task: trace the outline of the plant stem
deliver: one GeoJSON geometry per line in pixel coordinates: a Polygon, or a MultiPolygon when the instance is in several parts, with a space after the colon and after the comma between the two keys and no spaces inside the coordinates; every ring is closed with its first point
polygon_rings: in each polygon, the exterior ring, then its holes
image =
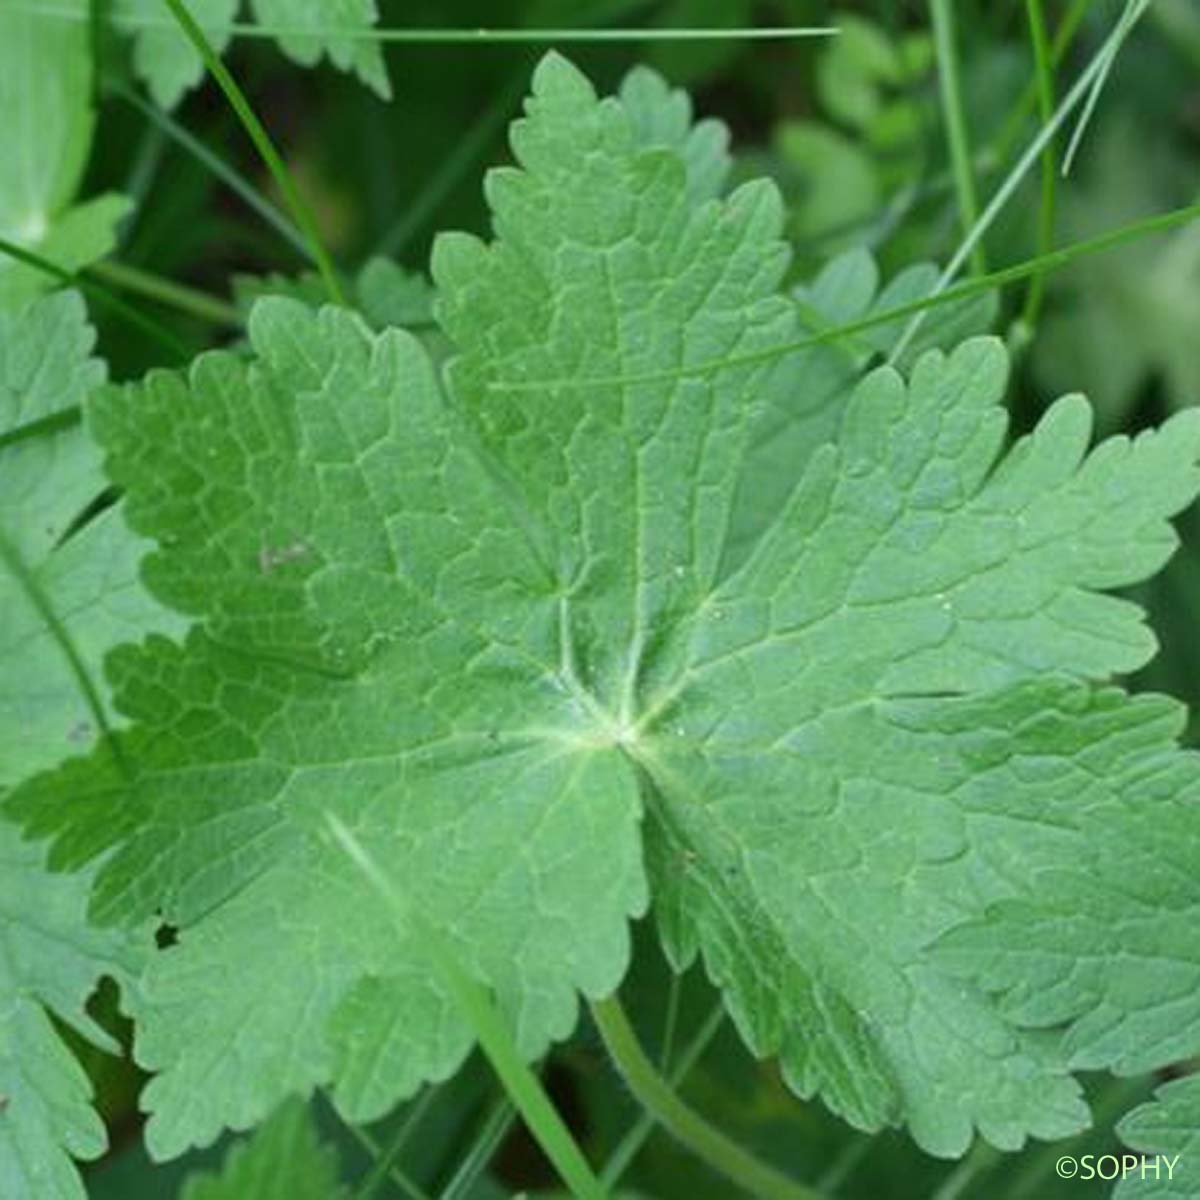
{"type": "MultiPolygon", "coordinates": [[[[1026,11],[1034,57],[1039,116],[1044,124],[1050,122],[1054,107],[1053,61],[1047,39],[1042,0],[1026,0],[1026,11]]],[[[1057,195],[1057,174],[1055,160],[1054,141],[1050,138],[1043,149],[1041,172],[1041,195],[1038,218],[1037,249],[1039,255],[1048,253],[1053,246],[1057,195]]],[[[1026,331],[1031,332],[1036,325],[1044,296],[1045,272],[1039,272],[1031,278],[1021,319],[1026,331]]]]}
{"type": "Polygon", "coordinates": [[[931,308],[966,299],[990,290],[1027,279],[1037,274],[1061,268],[1081,259],[1113,249],[1146,236],[1200,220],[1200,203],[1130,223],[1093,238],[1082,240],[991,273],[984,277],[968,280],[927,297],[887,309],[860,320],[845,323],[821,332],[778,352],[782,354],[812,344],[823,343],[878,327],[907,316],[918,315],[931,308]]]}
{"type": "Polygon", "coordinates": [[[288,208],[304,236],[330,299],[336,304],[345,305],[346,301],[333,263],[321,241],[314,216],[296,187],[291,175],[244,94],[209,42],[204,32],[195,21],[183,0],[164,0],[177,22],[202,58],[208,70],[220,87],[277,184],[288,208]]]}
{"type": "Polygon", "coordinates": [[[635,1097],[647,1112],[694,1154],[752,1196],[765,1200],[823,1200],[819,1193],[793,1180],[756,1158],[712,1126],[684,1103],[648,1059],[616,995],[591,1003],[591,1013],[611,1058],[635,1097]]]}
{"type": "MultiPolygon", "coordinates": [[[[437,28],[415,29],[386,28],[368,29],[336,29],[337,36],[356,40],[390,43],[457,45],[464,44],[636,43],[641,42],[748,41],[774,41],[835,36],[840,31],[833,27],[731,27],[725,28],[647,28],[586,30],[567,28],[437,28]]],[[[236,36],[277,38],[289,36],[312,35],[314,31],[310,27],[256,26],[235,23],[225,27],[236,36]]]]}
{"type": "Polygon", "coordinates": [[[391,907],[400,925],[413,930],[439,980],[473,1030],[482,1049],[530,1131],[573,1194],[581,1200],[608,1200],[607,1190],[600,1184],[539,1080],[519,1052],[505,1024],[487,992],[460,965],[451,945],[437,928],[410,905],[354,835],[335,815],[326,813],[326,824],[341,848],[391,907]]]}
{"type": "Polygon", "coordinates": [[[117,287],[129,290],[207,322],[221,326],[238,327],[243,323],[241,315],[234,306],[198,290],[182,285],[132,266],[109,260],[98,262],[89,268],[89,274],[96,276],[117,287]]]}
{"type": "MultiPolygon", "coordinates": [[[[655,1118],[644,1110],[636,1122],[624,1136],[612,1153],[601,1173],[602,1182],[607,1186],[614,1187],[635,1157],[655,1127],[655,1118]]],[[[668,1076],[672,1088],[678,1088],[707,1048],[724,1020],[724,1004],[718,1000],[681,1055],[675,1068],[668,1076]]]]}
{"type": "MultiPolygon", "coordinates": [[[[143,207],[146,198],[161,167],[166,147],[166,135],[160,126],[148,126],[144,131],[129,171],[120,190],[132,201],[134,215],[143,207]]],[[[127,242],[135,222],[127,221],[121,231],[119,244],[127,242]]]]}
{"type": "MultiPolygon", "coordinates": [[[[930,0],[930,6],[938,66],[939,89],[958,202],[961,225],[965,234],[969,232],[978,219],[978,205],[959,75],[952,0],[930,0]]],[[[982,242],[977,240],[971,251],[972,272],[977,275],[985,274],[987,269],[982,242]]]]}
{"type": "Polygon", "coordinates": [[[0,450],[17,443],[52,434],[72,427],[81,423],[82,413],[79,407],[72,405],[54,411],[44,416],[27,421],[0,432],[0,450]]]}

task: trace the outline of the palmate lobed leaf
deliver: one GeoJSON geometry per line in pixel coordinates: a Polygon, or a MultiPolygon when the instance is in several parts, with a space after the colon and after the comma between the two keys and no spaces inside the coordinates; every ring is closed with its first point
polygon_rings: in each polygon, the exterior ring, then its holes
{"type": "Polygon", "coordinates": [[[1079,856],[1095,813],[1124,802],[1145,753],[1173,755],[1184,787],[1196,771],[1174,748],[1176,706],[1089,683],[1143,664],[1155,648],[1136,605],[1099,594],[1152,574],[1176,544],[1167,521],[1196,495],[1200,420],[1183,413],[1162,429],[1088,450],[1091,412],[1079,396],[1064,399],[1004,455],[1005,351],[987,338],[920,358],[909,382],[882,368],[851,391],[855,359],[835,349],[789,353],[803,326],[780,290],[786,261],[775,189],[751,183],[720,202],[697,174],[714,160],[593,89],[569,64],[550,55],[511,137],[519,165],[488,176],[496,239],[443,236],[433,257],[441,324],[459,351],[440,385],[419,343],[396,329],[375,336],[355,315],[281,299],[261,300],[250,317],[251,360],[207,354],[190,371],[103,393],[89,416],[136,530],[159,541],[143,570],[157,596],[197,622],[184,643],[154,637],[110,657],[110,678],[133,729],[122,736],[124,771],[111,756],[76,760],[21,787],[8,806],[66,867],[102,856],[92,908],[100,920],[136,922],[158,912],[180,935],[148,968],[139,1005],[138,1060],[160,1073],[147,1090],[150,1149],[162,1157],[260,1120],[287,1094],[327,1084],[347,1117],[364,1121],[461,1062],[471,1035],[427,970],[422,948],[324,835],[325,814],[336,813],[497,998],[530,1057],[573,1028],[579,992],[599,997],[618,985],[629,957],[627,922],[652,906],[676,967],[702,955],[750,1049],[780,1057],[787,1080],[865,1129],[903,1122],[933,1154],[961,1154],[976,1128],[1000,1148],[1074,1132],[1088,1120],[1059,1037],[1015,1018],[930,945],[1079,856]],[[783,486],[760,486],[765,463],[783,464],[783,486]]]}

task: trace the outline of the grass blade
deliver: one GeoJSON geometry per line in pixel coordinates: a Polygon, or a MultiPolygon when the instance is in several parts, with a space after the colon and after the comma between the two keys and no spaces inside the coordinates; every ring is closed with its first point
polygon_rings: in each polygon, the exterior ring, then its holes
{"type": "Polygon", "coordinates": [[[183,0],[164,0],[178,24],[202,58],[206,67],[223,92],[274,179],[304,237],[331,300],[340,305],[346,303],[336,270],[320,239],[314,216],[297,189],[289,172],[245,95],[213,48],[204,32],[194,19],[183,0]]]}
{"type": "Polygon", "coordinates": [[[92,281],[81,274],[69,271],[36,253],[0,237],[0,252],[26,265],[31,266],[63,284],[78,287],[96,301],[148,335],[163,346],[174,357],[184,362],[192,357],[192,352],[164,325],[127,304],[105,287],[92,281]]]}
{"type": "MultiPolygon", "coordinates": [[[[978,204],[959,75],[956,39],[952,0],[931,0],[930,9],[935,41],[941,103],[957,196],[961,223],[964,233],[968,233],[978,218],[978,204]]],[[[977,241],[970,252],[973,274],[984,275],[987,269],[982,241],[977,241]]]]}
{"type": "Polygon", "coordinates": [[[311,246],[295,224],[244,177],[168,114],[130,89],[116,84],[111,90],[113,94],[136,109],[197,160],[308,260],[312,261],[311,246]]]}
{"type": "Polygon", "coordinates": [[[832,342],[909,317],[918,317],[933,308],[963,300],[998,287],[1028,279],[1038,272],[1060,268],[1076,261],[1200,219],[1200,202],[1128,224],[1096,237],[1071,244],[1048,253],[935,292],[926,297],[889,308],[857,320],[841,323],[810,335],[763,350],[700,362],[682,369],[637,375],[563,378],[535,383],[495,382],[488,385],[490,392],[522,392],[552,387],[561,390],[664,383],[684,378],[698,378],[736,366],[747,366],[771,361],[819,344],[832,342]]]}
{"type": "MultiPolygon", "coordinates": [[[[428,1193],[402,1171],[396,1162],[389,1164],[388,1177],[399,1190],[411,1200],[432,1200],[428,1193]]],[[[344,1124],[347,1130],[372,1159],[378,1160],[384,1156],[385,1150],[373,1136],[365,1130],[354,1124],[344,1124]]]]}
{"type": "MultiPolygon", "coordinates": [[[[1128,34],[1127,20],[1122,19],[1081,74],[1055,111],[1020,157],[971,228],[939,277],[933,290],[934,296],[947,288],[1023,181],[1027,173],[1057,132],[1085,97],[1092,93],[1098,80],[1103,77],[1111,66],[1112,57],[1128,34]]],[[[921,323],[923,314],[918,313],[893,348],[889,361],[895,363],[907,348],[921,323]]],[[[1143,6],[1149,0],[1139,0],[1143,6]]]]}
{"type": "MultiPolygon", "coordinates": [[[[1033,52],[1039,112],[1043,125],[1051,119],[1054,107],[1054,69],[1052,53],[1047,38],[1042,0],[1026,0],[1026,12],[1033,52]]],[[[1047,254],[1053,246],[1057,196],[1057,178],[1053,138],[1046,143],[1042,153],[1041,186],[1036,248],[1039,255],[1047,254]]],[[[1028,337],[1036,324],[1044,296],[1045,272],[1039,272],[1031,278],[1020,322],[1024,337],[1028,337]]]]}
{"type": "MultiPolygon", "coordinates": [[[[1015,146],[1025,122],[1035,111],[1038,98],[1038,82],[1036,77],[1029,81],[1009,115],[995,141],[995,156],[1001,160],[1007,159],[1015,146]]],[[[1055,69],[1060,66],[1088,12],[1092,0],[1072,0],[1071,6],[1062,17],[1056,30],[1051,49],[1051,61],[1055,69]]]]}
{"type": "Polygon", "coordinates": [[[234,306],[196,289],[113,260],[95,263],[89,270],[115,286],[136,293],[217,326],[235,328],[242,326],[242,316],[234,306]]]}
{"type": "Polygon", "coordinates": [[[511,1127],[517,1111],[506,1097],[496,1104],[486,1118],[476,1138],[451,1179],[441,1193],[439,1200],[467,1200],[476,1184],[486,1169],[511,1127]]]}
{"type": "Polygon", "coordinates": [[[374,253],[397,258],[432,214],[437,211],[470,167],[509,120],[515,107],[528,84],[528,70],[523,66],[492,100],[466,134],[430,176],[418,195],[381,239],[374,253]]]}
{"type": "Polygon", "coordinates": [[[1064,177],[1068,175],[1105,84],[1124,42],[1149,6],[1150,0],[1127,0],[1127,4],[1114,33],[1106,47],[1102,67],[1093,84],[1067,148],[1062,169],[1064,177]]]}
{"type": "Polygon", "coordinates": [[[428,1087],[405,1116],[387,1145],[376,1154],[374,1163],[349,1200],[371,1200],[396,1168],[405,1147],[428,1112],[435,1093],[428,1087]]]}
{"type": "Polygon", "coordinates": [[[335,840],[391,908],[401,922],[417,927],[420,941],[442,985],[454,999],[529,1130],[572,1192],[583,1200],[607,1200],[607,1192],[599,1182],[534,1072],[519,1054],[509,1032],[483,988],[465,972],[440,931],[410,906],[356,837],[334,814],[326,813],[327,824],[335,840]]]}
{"type": "MultiPolygon", "coordinates": [[[[478,27],[402,28],[398,27],[354,28],[232,22],[211,28],[236,38],[336,37],[345,40],[385,43],[458,45],[469,44],[530,44],[615,42],[748,41],[775,41],[832,36],[839,32],[835,26],[820,26],[625,28],[600,29],[560,28],[482,28],[478,27]]],[[[56,19],[76,21],[88,19],[86,9],[59,4],[13,5],[14,11],[56,19]]],[[[171,20],[122,14],[109,17],[114,25],[125,31],[170,27],[171,20]]]]}

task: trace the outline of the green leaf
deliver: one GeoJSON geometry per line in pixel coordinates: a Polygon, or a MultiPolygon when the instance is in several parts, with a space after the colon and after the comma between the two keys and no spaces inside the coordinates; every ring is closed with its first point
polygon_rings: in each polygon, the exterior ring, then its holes
{"type": "Polygon", "coordinates": [[[12,825],[0,821],[0,916],[4,930],[0,969],[0,1195],[41,1200],[83,1200],[85,1192],[71,1159],[96,1159],[108,1144],[103,1125],[91,1105],[91,1086],[82,1068],[64,1045],[51,1020],[51,1014],[103,1048],[116,1049],[85,1012],[85,1004],[101,976],[111,976],[128,988],[139,970],[150,944],[145,930],[132,934],[94,929],[85,920],[89,875],[51,875],[43,866],[44,850],[23,842],[12,825]]]}
{"type": "MultiPolygon", "coordinates": [[[[1200,944],[1195,936],[1200,909],[1200,865],[1195,836],[1197,803],[1200,799],[1200,756],[1175,745],[1186,716],[1180,705],[1161,697],[1147,696],[1136,702],[1140,720],[1108,718],[1077,777],[1077,810],[1063,859],[1041,867],[1029,894],[991,904],[986,914],[946,935],[938,949],[943,962],[997,994],[1011,1023],[1028,1028],[1066,1028],[1061,1041],[1072,1067],[1135,1075],[1200,1055],[1200,944]]],[[[1152,1150],[1185,1149],[1199,1138],[1192,1080],[1170,1104],[1140,1109],[1127,1120],[1141,1134],[1134,1144],[1152,1150]]],[[[1196,1193],[1195,1176],[1181,1172],[1183,1191],[1163,1190],[1164,1195],[1196,1193]]]]}
{"type": "MultiPolygon", "coordinates": [[[[362,315],[374,329],[380,330],[390,327],[412,328],[430,326],[433,321],[433,288],[425,277],[383,257],[373,257],[367,261],[354,278],[351,293],[362,315]]],[[[275,273],[265,276],[238,275],[233,278],[234,299],[239,311],[248,316],[255,302],[265,296],[282,296],[301,301],[311,308],[319,308],[327,296],[323,280],[316,271],[308,271],[296,277],[275,273]]]]}
{"type": "MultiPolygon", "coordinates": [[[[903,306],[932,294],[941,271],[932,263],[917,263],[905,268],[881,288],[879,266],[869,251],[859,248],[840,255],[828,262],[811,284],[795,289],[796,298],[805,306],[805,323],[815,334],[903,306]]],[[[907,370],[928,349],[949,349],[966,338],[988,331],[994,322],[998,305],[995,292],[987,292],[943,307],[935,320],[924,322],[901,356],[898,365],[907,370]]],[[[887,355],[903,334],[908,323],[902,318],[841,340],[844,347],[863,365],[876,354],[887,355]]]]}
{"type": "MultiPolygon", "coordinates": [[[[6,114],[4,152],[0,156],[0,236],[36,252],[69,272],[106,255],[114,246],[114,228],[130,208],[127,199],[109,193],[77,205],[73,204],[90,151],[94,116],[91,106],[92,68],[85,24],[27,12],[0,11],[0,112],[6,114]]],[[[54,280],[34,268],[0,255],[0,306],[12,306],[54,285],[54,280]]]]}
{"type": "Polygon", "coordinates": [[[375,256],[367,262],[359,272],[355,281],[355,291],[364,316],[374,328],[381,329],[392,327],[408,328],[432,325],[434,294],[431,285],[424,276],[405,269],[389,259],[375,256]]]}
{"type": "Polygon", "coordinates": [[[1200,1195],[1200,1076],[1193,1075],[1167,1083],[1156,1091],[1154,1101],[1140,1106],[1127,1115],[1117,1127],[1123,1143],[1141,1154],[1145,1166],[1124,1179],[1115,1191],[1114,1200],[1196,1200],[1200,1195]]]}
{"type": "MultiPolygon", "coordinates": [[[[352,71],[385,100],[391,97],[390,86],[379,43],[362,36],[373,28],[378,17],[375,0],[253,0],[251,7],[257,22],[271,31],[279,29],[276,40],[285,53],[299,65],[313,67],[325,53],[340,70],[352,71]]],[[[131,33],[134,40],[134,67],[159,105],[169,109],[204,78],[204,64],[191,42],[172,20],[160,0],[112,0],[110,15],[114,25],[131,33]]],[[[218,54],[223,53],[231,42],[233,23],[241,7],[238,0],[187,0],[189,10],[218,54]]]]}
{"type": "Polygon", "coordinates": [[[735,1018],[759,1052],[778,1050],[798,1091],[820,1090],[855,1123],[875,1124],[905,1111],[918,1141],[937,1154],[962,1152],[973,1121],[995,1145],[1015,1148],[1025,1130],[1058,1137],[1081,1119],[1052,1040],[1018,1037],[971,992],[955,986],[925,962],[919,950],[991,892],[1028,888],[1040,859],[1056,859],[1055,833],[1079,790],[1068,763],[1092,753],[1088,708],[1117,708],[1119,721],[1135,725],[1140,710],[1113,694],[1040,680],[1048,671],[1098,677],[1143,662],[1154,649],[1134,606],[1094,594],[1157,568],[1171,549],[1172,536],[1156,514],[1176,511],[1193,496],[1199,423],[1191,418],[1132,444],[1112,440],[1081,463],[1089,417],[1079,398],[1062,400],[998,468],[1004,355],[995,342],[968,342],[948,360],[927,354],[907,391],[888,369],[869,376],[850,402],[838,443],[814,457],[792,503],[741,573],[713,594],[694,636],[690,683],[661,702],[661,723],[677,735],[656,765],[652,881],[673,956],[683,966],[702,947],[714,976],[730,989],[735,1018]],[[1046,758],[1044,788],[1026,757],[1046,758]],[[1057,709],[1081,715],[1054,728],[1057,709]]]}
{"type": "MultiPolygon", "coordinates": [[[[133,65],[138,76],[145,81],[154,100],[163,108],[172,108],[186,92],[204,79],[204,64],[191,42],[171,19],[169,11],[160,0],[112,0],[109,16],[118,28],[129,26],[133,37],[133,65]]],[[[188,8],[218,55],[225,50],[231,39],[230,24],[238,14],[239,0],[188,0],[188,8]]]]}
{"type": "Polygon", "coordinates": [[[313,309],[318,309],[327,298],[324,282],[319,273],[312,269],[294,277],[277,271],[263,276],[242,274],[234,276],[232,282],[233,299],[239,312],[247,319],[256,302],[261,299],[270,296],[284,297],[301,302],[313,309]]]}
{"type": "Polygon", "coordinates": [[[78,429],[79,412],[86,397],[106,380],[106,366],[91,355],[96,340],[79,293],[64,290],[11,311],[0,310],[0,436],[6,444],[0,447],[0,461],[4,474],[3,503],[4,522],[20,554],[27,559],[43,559],[63,537],[70,524],[105,485],[97,449],[78,429]]]}
{"type": "Polygon", "coordinates": [[[259,23],[265,27],[279,27],[289,32],[278,34],[276,40],[287,55],[302,66],[313,66],[324,53],[342,71],[351,71],[383,99],[390,99],[391,88],[379,43],[360,36],[373,27],[378,17],[376,0],[251,0],[251,7],[259,23]]]}
{"type": "Polygon", "coordinates": [[[150,721],[130,736],[129,755],[145,769],[135,800],[119,774],[66,771],[65,787],[92,795],[97,822],[88,833],[112,845],[162,804],[160,873],[147,879],[141,835],[114,859],[99,911],[110,916],[157,908],[183,928],[179,945],[151,966],[137,1052],[144,1064],[170,1068],[147,1089],[151,1149],[163,1154],[259,1119],[283,1094],[329,1080],[336,1059],[347,1061],[334,1098],[355,1119],[378,1114],[425,1078],[448,1075],[469,1047],[467,1032],[421,968],[420,948],[404,943],[360,876],[322,836],[324,810],[332,808],[385,863],[403,863],[402,889],[454,934],[460,956],[496,987],[531,1056],[574,1025],[576,985],[595,995],[616,985],[628,954],[624,919],[646,903],[636,845],[636,785],[628,764],[594,746],[553,679],[555,586],[522,528],[489,528],[511,502],[461,435],[417,343],[397,331],[374,340],[352,315],[332,309],[315,316],[293,301],[264,301],[251,318],[251,339],[262,361],[250,370],[228,355],[205,356],[184,383],[161,374],[133,392],[110,392],[93,417],[118,479],[150,472],[159,482],[129,495],[131,524],[174,539],[179,517],[200,522],[173,550],[147,560],[146,578],[184,611],[210,611],[209,633],[194,632],[186,649],[158,640],[110,659],[125,712],[150,721]],[[380,1028],[379,1053],[397,1062],[396,1073],[351,1071],[364,1025],[380,1028]],[[193,777],[198,805],[178,803],[179,769],[193,777]],[[342,1005],[357,1013],[348,1045],[338,1049],[342,1005]],[[576,920],[571,900],[580,886],[590,894],[591,914],[576,920]],[[243,983],[231,990],[219,982],[232,961],[242,961],[243,983]],[[589,839],[578,842],[580,796],[589,796],[589,839]],[[446,658],[469,665],[465,679],[446,675],[446,658]],[[373,527],[352,515],[365,504],[381,518],[373,527]],[[286,929],[261,920],[282,903],[286,929]],[[412,1020],[396,1028],[397,992],[412,1020]],[[249,1039],[235,1062],[226,1047],[249,1039]]]}
{"type": "Polygon", "coordinates": [[[793,225],[799,238],[824,238],[845,230],[845,240],[851,241],[861,234],[860,225],[879,211],[882,199],[882,185],[878,168],[867,151],[844,133],[815,121],[792,120],[781,125],[774,137],[776,150],[784,162],[798,177],[797,193],[791,207],[793,225]]]}
{"type": "MultiPolygon", "coordinates": [[[[47,628],[30,583],[69,628],[77,652],[98,677],[102,654],[113,642],[155,625],[174,627],[136,584],[136,566],[144,546],[124,529],[114,509],[61,545],[64,533],[103,484],[98,455],[77,424],[39,429],[37,423],[75,410],[104,378],[104,365],[89,356],[94,340],[78,293],[62,292],[0,314],[0,530],[7,552],[25,567],[22,577],[0,562],[0,789],[96,741],[95,721],[61,646],[47,628]]],[[[0,821],[0,918],[4,931],[0,970],[0,1195],[57,1199],[85,1195],[70,1157],[94,1159],[107,1145],[103,1126],[90,1104],[91,1084],[50,1023],[50,1013],[105,1049],[116,1049],[83,1008],[100,977],[108,974],[129,989],[149,950],[148,930],[102,931],[86,923],[90,875],[51,875],[44,866],[45,849],[23,843],[14,827],[0,821]]]]}
{"type": "Polygon", "coordinates": [[[1001,994],[1012,1020],[1031,1027],[1070,1024],[1064,1044],[1075,1066],[1136,1074],[1200,1053],[1200,948],[1193,933],[1200,902],[1193,831],[1199,789],[1196,753],[1179,751],[1174,742],[1185,718],[1180,706],[1160,696],[1140,699],[1141,721],[1114,725],[1107,733],[1109,778],[1076,823],[1080,833],[1074,864],[1056,864],[1040,873],[1036,894],[993,905],[985,918],[957,929],[940,947],[944,958],[1001,994]]]}
{"type": "Polygon", "coordinates": [[[822,103],[835,119],[853,128],[865,129],[878,119],[884,102],[884,86],[900,84],[904,78],[903,62],[898,46],[894,46],[884,31],[872,21],[849,13],[839,13],[836,22],[840,33],[818,60],[817,84],[822,103]]]}
{"type": "MultiPolygon", "coordinates": [[[[334,814],[388,872],[407,909],[440,928],[463,967],[491,990],[523,1053],[533,1058],[574,1027],[578,996],[611,993],[628,964],[628,921],[652,905],[675,968],[701,956],[752,1052],[778,1056],[788,1083],[869,1130],[903,1122],[932,1154],[962,1154],[976,1130],[1002,1149],[1079,1130],[1089,1119],[1058,1035],[1026,1024],[929,947],[1002,900],[1021,900],[1092,836],[1089,813],[1117,805],[1149,724],[1170,744],[1175,710],[1092,682],[1139,667],[1155,650],[1138,607],[1102,593],[1153,574],[1176,545],[1169,521],[1200,489],[1200,418],[1184,413],[1156,431],[1089,449],[1091,410],[1069,395],[1004,454],[1007,357],[989,338],[921,356],[908,379],[885,367],[859,382],[856,353],[792,351],[805,329],[782,285],[787,263],[778,193],[758,182],[714,200],[679,137],[593,89],[563,58],[547,56],[511,140],[517,164],[487,176],[495,238],[443,235],[433,254],[439,320],[458,352],[439,382],[421,345],[401,330],[376,334],[345,310],[263,299],[250,316],[250,361],[225,352],[97,397],[90,419],[134,530],[158,542],[143,571],[156,596],[196,621],[184,642],[155,637],[109,656],[109,675],[132,728],[119,739],[132,781],[105,755],[75,760],[18,788],[9,807],[65,867],[101,858],[93,900],[96,919],[136,923],[158,912],[179,935],[146,971],[136,1054],[157,1075],[145,1093],[150,1151],[163,1157],[261,1120],[284,1096],[326,1086],[348,1120],[367,1120],[462,1062],[470,1034],[426,970],[414,928],[396,924],[323,831],[334,814]]],[[[1175,790],[1198,777],[1186,758],[1175,790]]]]}
{"type": "Polygon", "coordinates": [[[308,1104],[294,1100],[285,1103],[260,1126],[251,1137],[230,1147],[219,1174],[204,1173],[190,1176],[181,1192],[181,1200],[333,1200],[346,1194],[339,1182],[339,1168],[335,1151],[321,1143],[308,1104]]]}
{"type": "Polygon", "coordinates": [[[118,510],[109,510],[67,539],[71,526],[105,486],[98,453],[77,422],[79,408],[105,377],[104,364],[89,355],[95,340],[78,293],[62,292],[0,315],[0,532],[29,575],[24,580],[0,562],[0,609],[5,617],[0,633],[0,787],[59,760],[96,740],[95,718],[70,663],[30,589],[35,588],[69,630],[73,645],[99,681],[103,653],[113,644],[155,629],[164,631],[182,628],[137,583],[138,562],[147,545],[126,530],[118,510]]]}
{"type": "Polygon", "coordinates": [[[727,128],[719,121],[708,119],[693,123],[691,99],[684,91],[670,88],[660,74],[646,67],[639,66],[632,69],[622,81],[619,94],[636,142],[645,147],[662,147],[676,151],[684,161],[688,176],[689,194],[696,203],[715,198],[723,192],[732,163],[728,150],[729,136],[727,128]]]}

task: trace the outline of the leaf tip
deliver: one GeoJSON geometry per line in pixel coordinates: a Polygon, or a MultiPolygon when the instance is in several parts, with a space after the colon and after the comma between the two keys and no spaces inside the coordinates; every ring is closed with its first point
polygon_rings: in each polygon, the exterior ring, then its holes
{"type": "Polygon", "coordinates": [[[570,105],[595,104],[597,97],[594,87],[588,79],[567,57],[555,50],[550,50],[542,58],[535,69],[532,81],[532,96],[538,100],[570,105]]]}

